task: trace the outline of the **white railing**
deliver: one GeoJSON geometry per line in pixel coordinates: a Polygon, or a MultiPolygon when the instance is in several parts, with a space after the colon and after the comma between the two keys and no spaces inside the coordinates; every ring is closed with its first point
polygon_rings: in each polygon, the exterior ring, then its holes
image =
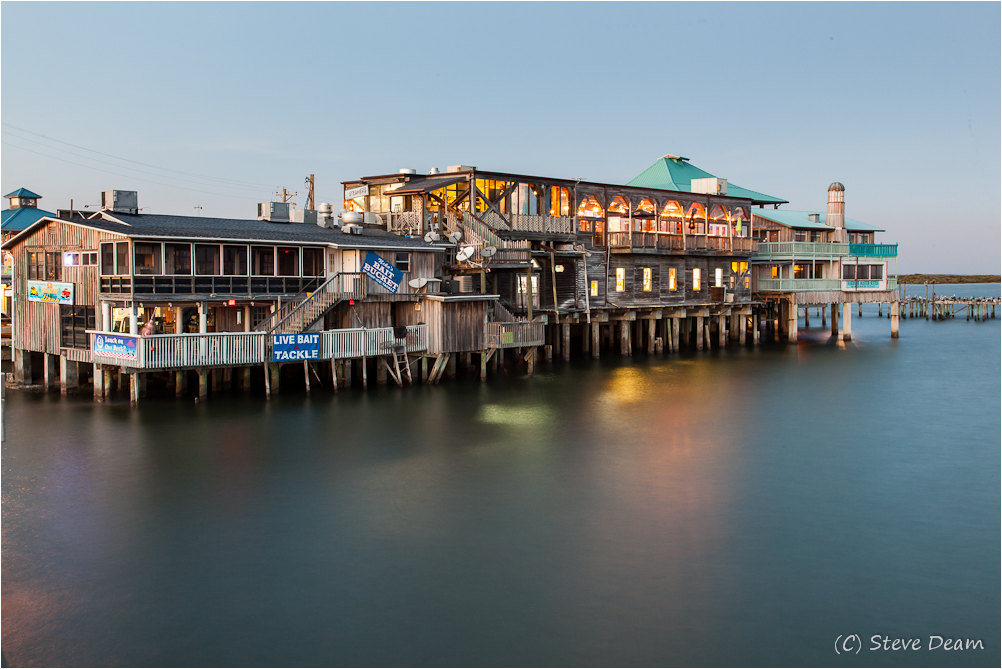
{"type": "Polygon", "coordinates": [[[90,331],[92,338],[91,349],[93,362],[142,369],[161,369],[229,366],[257,364],[265,361],[267,334],[251,332],[163,335],[149,335],[145,336],[111,332],[90,331]]]}
{"type": "Polygon", "coordinates": [[[359,328],[321,331],[319,358],[324,359],[334,359],[355,358],[366,356],[388,355],[398,342],[404,344],[406,353],[418,352],[427,350],[427,325],[415,325],[406,327],[407,332],[405,337],[399,340],[395,337],[394,328],[359,328]]]}
{"type": "Polygon", "coordinates": [[[520,322],[486,322],[485,337],[486,346],[493,348],[513,348],[544,345],[545,341],[544,323],[535,321],[524,321],[520,322]]]}
{"type": "Polygon", "coordinates": [[[839,279],[811,279],[769,278],[767,279],[758,279],[758,291],[780,291],[785,292],[808,291],[837,291],[842,290],[842,281],[839,279]]]}
{"type": "Polygon", "coordinates": [[[781,257],[786,258],[794,258],[841,257],[849,254],[849,244],[845,243],[813,242],[763,242],[758,245],[756,257],[760,259],[768,259],[781,257]]]}

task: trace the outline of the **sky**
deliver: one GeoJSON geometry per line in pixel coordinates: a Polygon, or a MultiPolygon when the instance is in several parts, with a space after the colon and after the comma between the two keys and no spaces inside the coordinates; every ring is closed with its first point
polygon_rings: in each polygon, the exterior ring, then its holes
{"type": "Polygon", "coordinates": [[[877,241],[899,242],[898,272],[998,273],[1000,269],[1002,184],[1000,3],[891,3],[573,3],[266,3],[3,2],[0,8],[0,178],[4,194],[23,186],[42,195],[41,209],[96,207],[103,189],[137,190],[144,212],[254,218],[257,204],[285,187],[304,205],[306,175],[316,174],[316,201],[341,204],[343,181],[369,175],[465,163],[488,170],[624,184],[666,153],[687,156],[698,167],[741,186],[790,200],[781,208],[824,210],[829,183],[846,184],[846,216],[886,229],[877,241]]]}

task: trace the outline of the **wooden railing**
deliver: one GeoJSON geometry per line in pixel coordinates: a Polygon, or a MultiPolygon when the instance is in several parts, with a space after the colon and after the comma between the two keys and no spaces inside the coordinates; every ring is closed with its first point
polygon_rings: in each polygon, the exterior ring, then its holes
{"type": "Polygon", "coordinates": [[[545,344],[544,323],[535,321],[522,321],[518,322],[486,322],[485,337],[486,346],[493,348],[511,348],[537,346],[545,344]]]}
{"type": "Polygon", "coordinates": [[[495,254],[490,259],[490,264],[528,264],[531,260],[531,253],[529,249],[499,248],[495,254]]]}
{"type": "Polygon", "coordinates": [[[764,242],[758,244],[757,259],[778,259],[843,257],[849,254],[849,244],[843,243],[817,242],[764,242]]]}
{"type": "Polygon", "coordinates": [[[398,339],[394,328],[374,328],[368,329],[360,328],[322,331],[320,339],[320,359],[334,359],[355,358],[366,356],[388,355],[394,346],[400,344],[404,345],[407,353],[418,352],[427,350],[427,324],[407,326],[405,337],[398,339]]]}
{"type": "Polygon", "coordinates": [[[265,362],[267,336],[263,333],[220,333],[141,336],[110,332],[91,331],[91,356],[93,362],[140,369],[169,369],[247,365],[265,362]]]}
{"type": "MultiPolygon", "coordinates": [[[[323,280],[323,277],[277,277],[231,276],[151,275],[138,275],[132,278],[133,292],[138,295],[194,295],[198,294],[237,295],[292,295],[304,293],[323,280]]],[[[118,292],[104,290],[104,279],[102,279],[102,292],[118,292]]]]}
{"type": "Polygon", "coordinates": [[[367,287],[365,274],[359,272],[342,272],[331,276],[305,299],[300,302],[286,315],[277,321],[268,331],[285,333],[302,332],[316,321],[331,306],[342,299],[361,299],[365,297],[367,287]]]}
{"type": "Polygon", "coordinates": [[[253,330],[257,332],[266,332],[274,328],[276,324],[283,320],[296,309],[298,308],[302,301],[308,297],[307,292],[314,290],[319,282],[320,276],[310,284],[306,286],[304,292],[290,296],[287,302],[281,305],[282,306],[253,327],[253,330]]]}
{"type": "Polygon", "coordinates": [[[536,233],[569,235],[574,234],[574,222],[572,217],[564,216],[532,215],[528,214],[511,214],[511,230],[516,231],[536,233]]]}

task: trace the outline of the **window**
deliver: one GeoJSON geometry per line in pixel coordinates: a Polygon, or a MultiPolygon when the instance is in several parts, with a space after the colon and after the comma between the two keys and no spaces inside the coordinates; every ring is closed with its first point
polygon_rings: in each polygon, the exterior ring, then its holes
{"type": "Polygon", "coordinates": [[[731,280],[731,288],[734,288],[742,275],[744,276],[745,289],[750,287],[750,277],[748,273],[748,262],[731,262],[731,268],[732,273],[731,280]]]}
{"type": "Polygon", "coordinates": [[[143,243],[137,242],[134,246],[135,275],[157,275],[162,274],[162,243],[143,243]]]}
{"type": "Polygon", "coordinates": [[[794,233],[794,241],[802,242],[807,240],[807,235],[806,231],[802,230],[796,230],[794,233]]]}
{"type": "Polygon", "coordinates": [[[857,278],[856,267],[855,265],[842,265],[842,276],[843,280],[853,280],[857,278]]]}
{"type": "Polygon", "coordinates": [[[177,244],[167,243],[165,246],[165,274],[172,275],[190,275],[192,272],[192,253],[190,244],[177,244]]]}
{"type": "Polygon", "coordinates": [[[590,284],[590,296],[594,297],[598,297],[599,283],[597,280],[592,280],[590,284]]]}
{"type": "Polygon", "coordinates": [[[723,286],[723,272],[722,268],[718,267],[714,269],[714,286],[719,288],[723,286]]]}
{"type": "Polygon", "coordinates": [[[642,280],[643,284],[643,291],[648,292],[652,290],[652,269],[648,267],[643,267],[643,276],[642,280]]]}
{"type": "Polygon", "coordinates": [[[115,272],[114,264],[115,260],[114,243],[101,243],[100,248],[101,259],[100,270],[100,274],[103,276],[113,276],[115,272]]]}
{"type": "MultiPolygon", "coordinates": [[[[525,294],[527,284],[525,275],[519,275],[518,278],[517,292],[520,294],[525,294]]],[[[534,274],[532,276],[532,291],[534,296],[538,296],[538,276],[534,274]]]]}
{"type": "Polygon", "coordinates": [[[299,276],[300,249],[297,247],[277,247],[277,274],[280,276],[299,276]]]}
{"type": "Polygon", "coordinates": [[[45,277],[45,256],[44,252],[38,251],[33,251],[27,253],[27,276],[29,280],[43,280],[45,277]]]}
{"type": "Polygon", "coordinates": [[[550,191],[550,216],[569,216],[569,192],[567,188],[553,186],[550,191]]]}
{"type": "Polygon", "coordinates": [[[220,274],[220,247],[217,245],[195,244],[195,270],[197,275],[216,275],[220,274]]]}
{"type": "Polygon", "coordinates": [[[323,249],[315,248],[303,248],[302,251],[303,276],[324,276],[324,253],[323,249]]]}
{"type": "Polygon", "coordinates": [[[239,245],[223,245],[223,274],[229,276],[247,276],[247,247],[239,245]]]}
{"type": "Polygon", "coordinates": [[[673,291],[677,290],[677,268],[672,267],[668,269],[669,290],[673,291]]]}
{"type": "Polygon", "coordinates": [[[59,305],[60,313],[60,346],[72,348],[85,349],[91,347],[86,330],[96,330],[95,319],[95,308],[89,306],[59,305]]]}
{"type": "Polygon", "coordinates": [[[116,266],[115,273],[118,277],[130,274],[129,249],[129,242],[115,242],[115,260],[116,266]]]}
{"type": "Polygon", "coordinates": [[[820,241],[821,236],[821,232],[816,230],[812,230],[810,233],[810,241],[812,242],[816,242],[820,241]]]}
{"type": "Polygon", "coordinates": [[[252,260],[252,274],[259,276],[273,276],[275,273],[275,266],[274,247],[258,246],[251,246],[252,260]]]}
{"type": "Polygon", "coordinates": [[[879,280],[883,279],[883,265],[869,265],[869,278],[873,280],[879,280]]]}
{"type": "Polygon", "coordinates": [[[80,253],[67,252],[63,254],[62,263],[64,267],[75,266],[80,265],[80,253]]]}
{"type": "Polygon", "coordinates": [[[625,292],[625,268],[620,267],[616,269],[616,292],[625,292]]]}
{"type": "Polygon", "coordinates": [[[81,264],[84,266],[97,266],[97,252],[86,252],[81,254],[81,264]]]}
{"type": "Polygon", "coordinates": [[[395,257],[394,266],[399,270],[403,272],[408,272],[410,269],[410,253],[406,252],[396,252],[395,257]]]}
{"type": "Polygon", "coordinates": [[[701,290],[701,270],[698,268],[694,268],[692,271],[692,288],[695,292],[701,290]]]}

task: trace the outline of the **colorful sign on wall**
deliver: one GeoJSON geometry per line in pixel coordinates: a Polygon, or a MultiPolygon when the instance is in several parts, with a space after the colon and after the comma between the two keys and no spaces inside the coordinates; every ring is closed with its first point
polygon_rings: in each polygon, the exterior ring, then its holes
{"type": "Polygon", "coordinates": [[[74,305],[74,284],[70,283],[35,281],[28,281],[28,301],[44,302],[74,305]]]}
{"type": "Polygon", "coordinates": [[[319,333],[300,333],[298,334],[290,334],[272,335],[272,357],[273,361],[319,360],[319,333]]]}
{"type": "Polygon", "coordinates": [[[403,279],[403,272],[374,252],[370,251],[366,256],[361,270],[374,281],[378,284],[392,293],[397,293],[400,284],[403,279]]]}
{"type": "Polygon", "coordinates": [[[137,338],[130,336],[99,334],[94,338],[94,354],[114,358],[126,360],[137,360],[137,338]]]}

